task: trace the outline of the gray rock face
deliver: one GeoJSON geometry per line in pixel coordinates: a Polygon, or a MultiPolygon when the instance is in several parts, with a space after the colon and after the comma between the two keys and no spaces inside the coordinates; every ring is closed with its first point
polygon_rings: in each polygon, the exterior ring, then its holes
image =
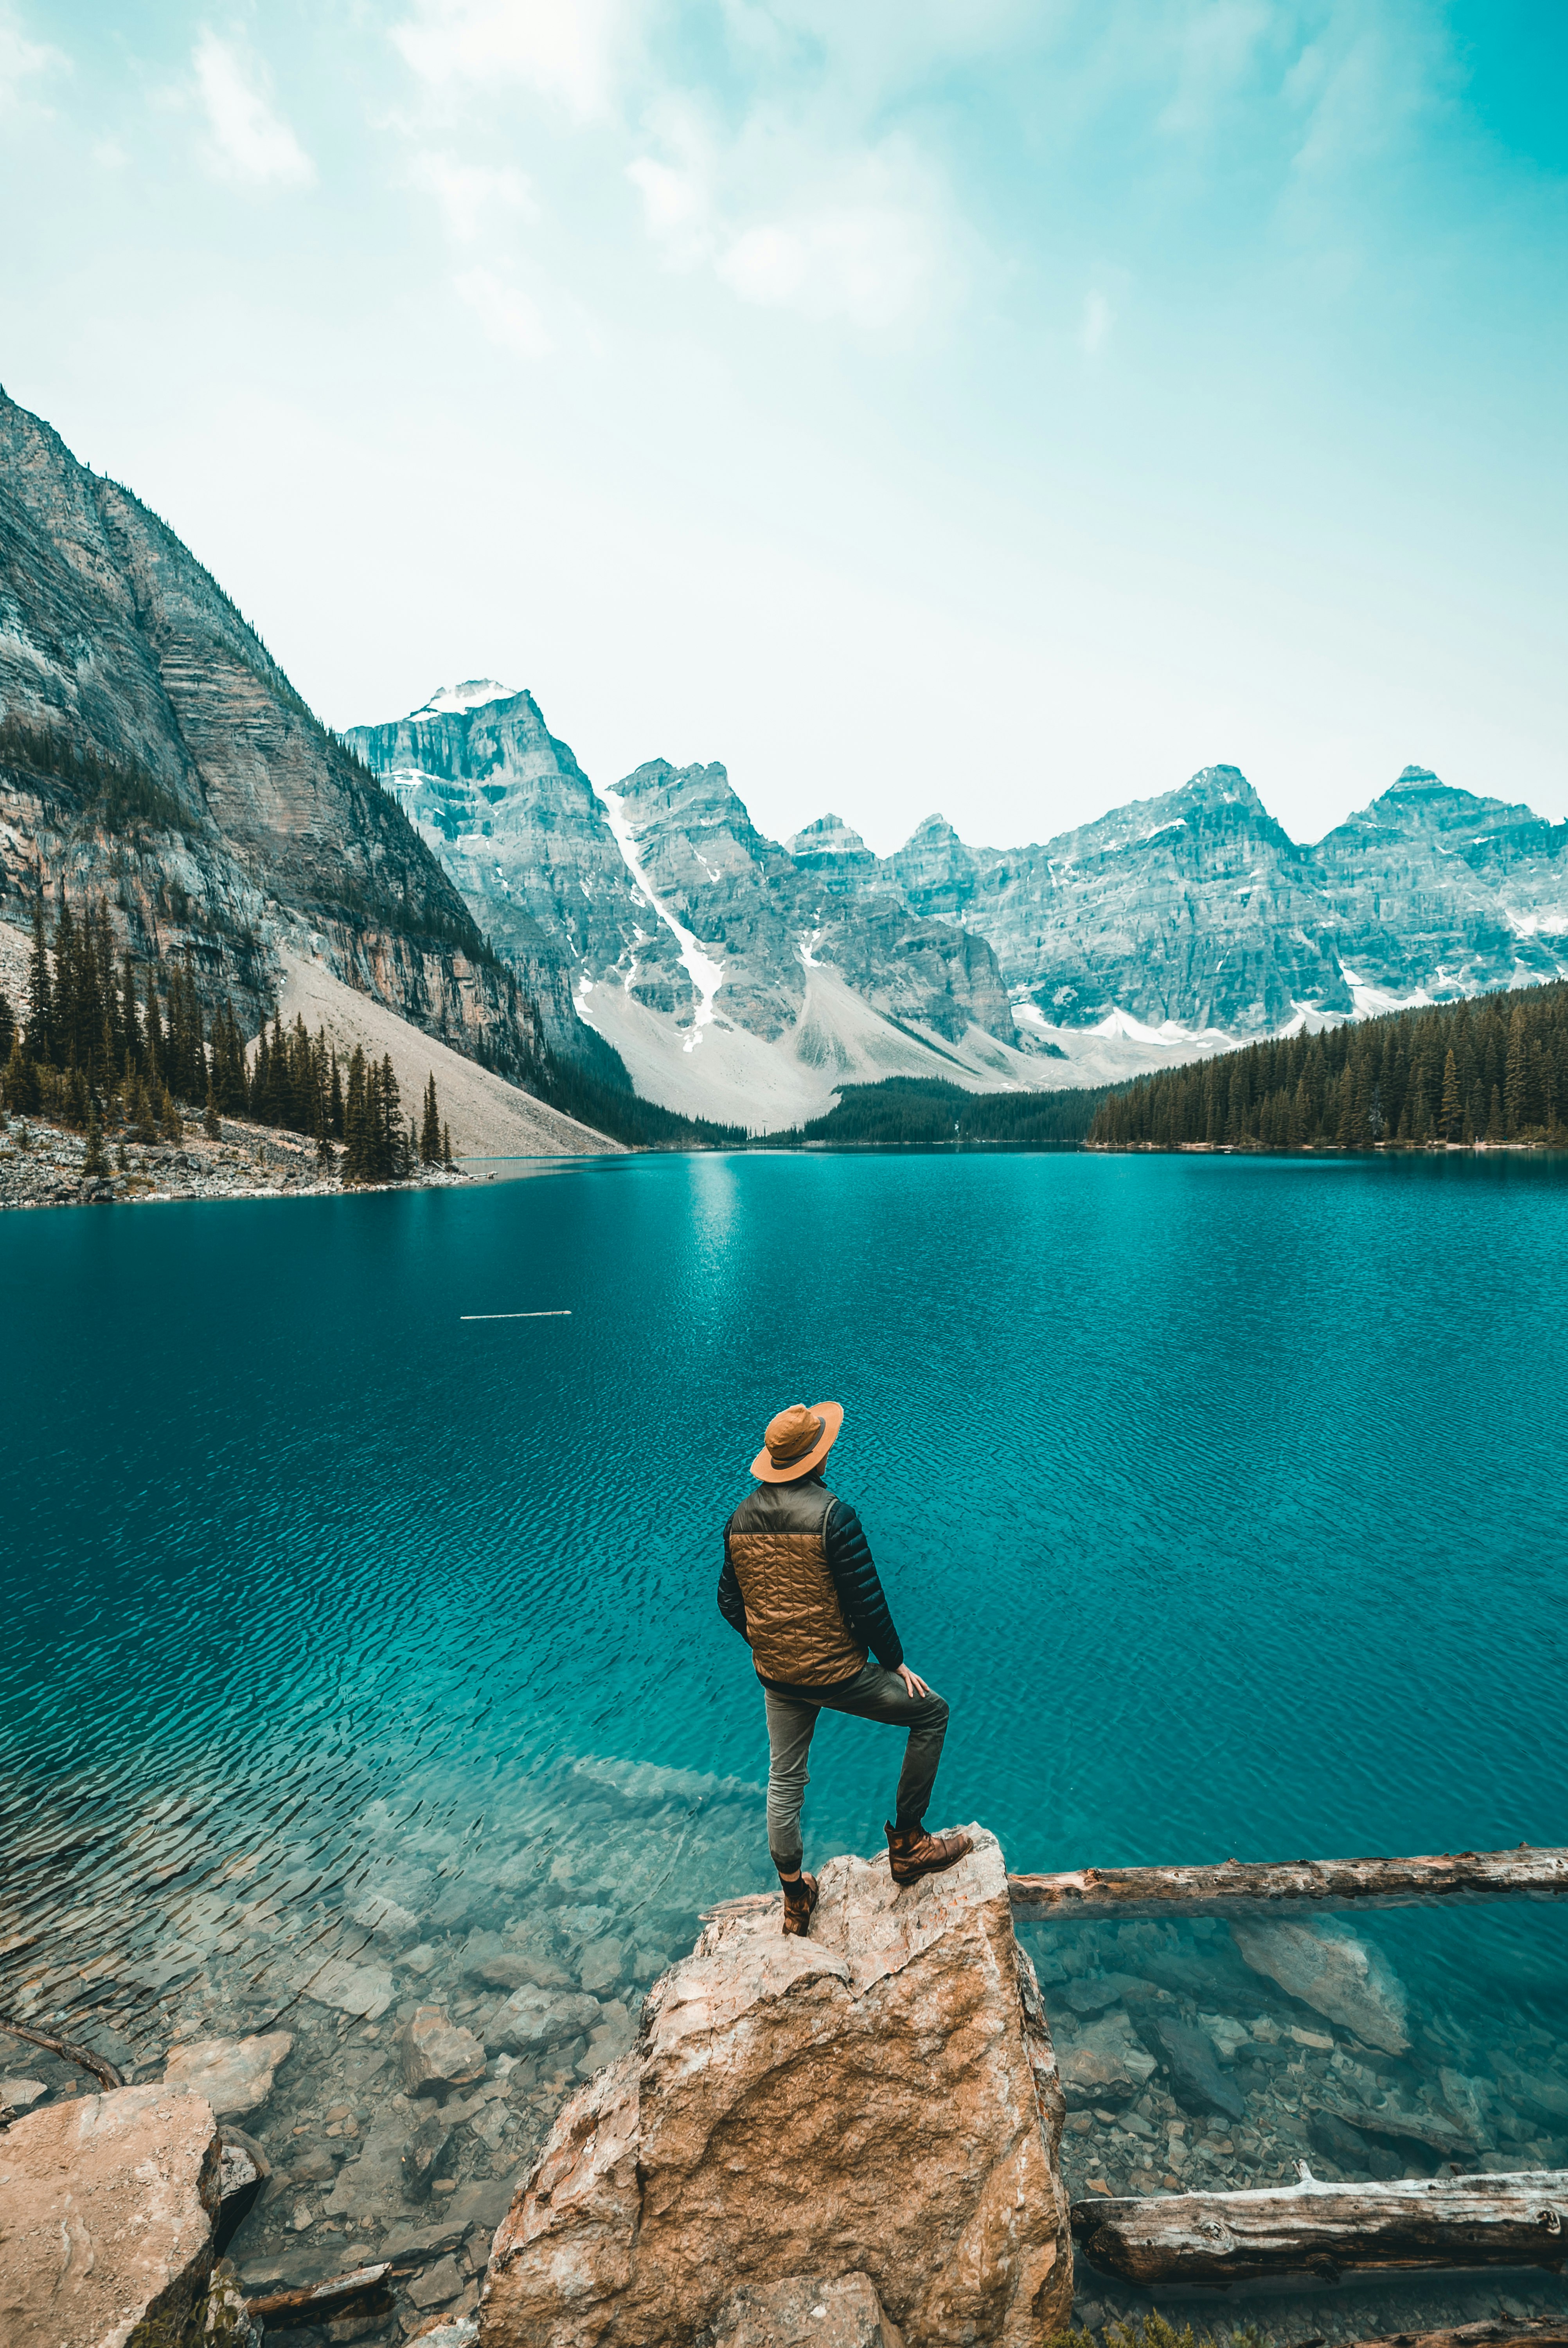
{"type": "Polygon", "coordinates": [[[1550,826],[1526,808],[1449,788],[1427,769],[1408,767],[1389,791],[1313,848],[1291,842],[1237,768],[1206,767],[1177,790],[1128,806],[1043,844],[1006,850],[968,847],[943,817],[929,817],[895,856],[867,867],[840,838],[835,818],[796,836],[845,888],[861,891],[896,885],[908,907],[986,936],[1010,988],[1062,1027],[1087,1025],[1119,1011],[1156,1028],[1167,1020],[1246,1035],[1282,1025],[1299,1014],[1341,1017],[1421,990],[1438,998],[1562,974],[1568,966],[1568,826],[1550,826]]]}
{"type": "MultiPolygon", "coordinates": [[[[773,1042],[800,1019],[813,962],[833,966],[873,1010],[957,1039],[972,1025],[1009,1043],[1015,1033],[1005,990],[989,947],[911,909],[890,886],[845,891],[833,855],[797,856],[757,832],[722,766],[650,761],[598,796],[566,744],[550,734],[532,696],[478,683],[443,693],[406,720],[352,729],[346,738],[380,776],[453,876],[476,920],[531,979],[558,1047],[581,1053],[581,1030],[570,1005],[595,1016],[583,983],[613,985],[676,1027],[690,1028],[709,1002],[718,1018],[773,1042]],[[683,930],[712,969],[700,996],[683,930]]],[[[876,878],[876,860],[839,826],[835,842],[859,881],[876,878]]]]}
{"type": "Polygon", "coordinates": [[[81,777],[47,772],[15,733],[0,747],[0,918],[26,925],[39,882],[108,895],[121,939],[143,953],[155,928],[165,951],[190,945],[199,986],[212,1001],[227,991],[253,1028],[276,994],[278,945],[289,944],[415,1024],[510,1072],[525,1066],[536,1030],[528,1004],[515,1008],[505,973],[487,961],[454,883],[357,759],[313,716],[226,595],[174,534],[126,489],[81,468],[51,428],[0,394],[0,720],[112,763],[122,779],[108,796],[81,777]]]}

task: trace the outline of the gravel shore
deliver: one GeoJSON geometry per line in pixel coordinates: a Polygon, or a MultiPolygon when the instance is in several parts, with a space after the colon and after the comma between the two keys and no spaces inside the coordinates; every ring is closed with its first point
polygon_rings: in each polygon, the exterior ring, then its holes
{"type": "MultiPolygon", "coordinates": [[[[36,1117],[12,1117],[0,1132],[0,1210],[67,1205],[338,1194],[343,1187],[336,1176],[323,1177],[313,1142],[290,1133],[225,1117],[220,1141],[210,1141],[197,1128],[179,1142],[127,1143],[125,1169],[119,1168],[118,1145],[106,1140],[111,1174],[95,1181],[83,1177],[87,1138],[36,1117]]],[[[405,1183],[384,1187],[451,1187],[472,1179],[458,1169],[423,1167],[405,1183]]]]}

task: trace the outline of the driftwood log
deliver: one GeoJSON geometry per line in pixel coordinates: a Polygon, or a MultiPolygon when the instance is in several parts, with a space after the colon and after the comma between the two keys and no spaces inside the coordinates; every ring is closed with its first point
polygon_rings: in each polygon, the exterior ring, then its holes
{"type": "Polygon", "coordinates": [[[1351,2348],[1568,2348],[1568,2313],[1537,2319],[1483,2321],[1450,2330],[1384,2335],[1353,2343],[1351,2348]]]}
{"type": "Polygon", "coordinates": [[[1092,2266],[1136,2284],[1188,2283],[1212,2288],[1286,2275],[1308,2275],[1331,2282],[1348,2271],[1562,2266],[1568,2244],[1568,2171],[1537,2171],[1348,2185],[1318,2182],[1304,2168],[1301,2183],[1291,2188],[1080,2201],[1071,2208],[1072,2234],[1092,2266]]]}
{"type": "Polygon", "coordinates": [[[343,2319],[390,2313],[393,2304],[389,2286],[391,2279],[413,2270],[406,2262],[381,2261],[315,2285],[254,2296],[245,2302],[248,2316],[263,2321],[270,2330],[323,2324],[343,2319]]]}
{"type": "Polygon", "coordinates": [[[123,2075],[115,2065],[73,2041],[39,2032],[0,2012],[0,2030],[26,2042],[38,2046],[85,2069],[97,2078],[106,2090],[117,2090],[125,2085],[123,2075]]]}
{"type": "Polygon", "coordinates": [[[1008,1881],[1015,1919],[1023,1921],[1071,1921],[1179,1915],[1222,1916],[1276,1903],[1306,1903],[1325,1909],[1390,1907],[1436,1902],[1489,1900],[1505,1897],[1568,1898],[1568,1849],[1521,1848],[1512,1852],[1246,1864],[1230,1859],[1219,1865],[1083,1869],[1048,1875],[1009,1874],[1008,1881]]]}

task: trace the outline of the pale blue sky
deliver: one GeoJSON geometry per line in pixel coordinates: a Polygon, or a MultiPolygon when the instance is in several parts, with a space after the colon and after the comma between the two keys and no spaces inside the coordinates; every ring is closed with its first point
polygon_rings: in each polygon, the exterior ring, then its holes
{"type": "Polygon", "coordinates": [[[1297,837],[1315,837],[1419,759],[1455,782],[1568,816],[1563,641],[1566,0],[274,0],[263,7],[0,1],[0,383],[161,511],[209,563],[321,713],[337,726],[400,715],[450,678],[486,674],[534,688],[549,722],[606,782],[645,757],[723,759],[759,823],[778,835],[831,807],[886,850],[938,807],[975,840],[1036,839],[1229,759],[1297,837]]]}

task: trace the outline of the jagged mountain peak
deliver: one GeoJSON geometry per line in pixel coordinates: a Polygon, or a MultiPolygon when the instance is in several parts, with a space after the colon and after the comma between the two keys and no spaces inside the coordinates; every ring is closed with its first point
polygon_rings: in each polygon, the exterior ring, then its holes
{"type": "Polygon", "coordinates": [[[871,853],[862,836],[835,814],[826,813],[804,826],[784,842],[786,850],[801,862],[825,856],[836,858],[846,856],[869,857],[871,853]]]}
{"type": "Polygon", "coordinates": [[[504,685],[493,679],[472,679],[440,687],[426,703],[410,714],[410,723],[436,716],[466,714],[490,704],[520,697],[517,689],[504,685]]]}

